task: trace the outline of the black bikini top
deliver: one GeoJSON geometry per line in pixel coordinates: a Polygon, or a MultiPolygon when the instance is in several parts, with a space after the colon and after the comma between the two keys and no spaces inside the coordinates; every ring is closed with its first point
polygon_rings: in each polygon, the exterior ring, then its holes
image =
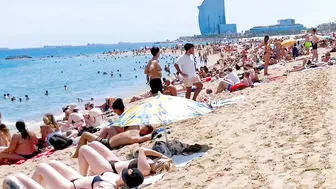
{"type": "Polygon", "coordinates": [[[91,188],[93,189],[94,184],[98,182],[103,182],[101,181],[107,182],[113,185],[114,187],[115,185],[114,184],[108,181],[102,179],[101,176],[98,175],[94,177],[91,184],[91,188]]]}

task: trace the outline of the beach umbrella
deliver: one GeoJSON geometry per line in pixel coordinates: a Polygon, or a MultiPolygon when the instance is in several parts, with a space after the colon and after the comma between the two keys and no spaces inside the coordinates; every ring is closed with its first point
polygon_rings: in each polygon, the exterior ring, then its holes
{"type": "Polygon", "coordinates": [[[286,47],[285,48],[293,46],[296,42],[296,40],[291,38],[286,40],[285,40],[281,43],[282,47],[286,47]]]}
{"type": "Polygon", "coordinates": [[[114,123],[110,124],[110,126],[116,126],[123,127],[127,126],[146,125],[155,125],[162,124],[165,128],[165,133],[166,141],[168,141],[166,129],[166,125],[177,121],[184,120],[196,117],[201,116],[212,111],[213,110],[206,105],[186,98],[164,95],[160,93],[157,96],[149,98],[140,104],[129,109],[122,114],[114,123]]]}

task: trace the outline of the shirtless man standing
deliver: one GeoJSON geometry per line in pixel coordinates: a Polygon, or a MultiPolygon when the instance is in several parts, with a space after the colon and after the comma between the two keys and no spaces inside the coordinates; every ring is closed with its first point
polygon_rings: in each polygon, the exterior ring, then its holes
{"type": "Polygon", "coordinates": [[[160,66],[158,61],[160,53],[160,49],[157,47],[152,47],[150,51],[153,56],[153,57],[148,63],[146,67],[144,72],[149,80],[149,82],[151,90],[152,95],[156,95],[159,92],[163,93],[162,92],[162,88],[163,88],[161,79],[162,75],[162,71],[161,66],[160,66]]]}
{"type": "Polygon", "coordinates": [[[154,130],[152,126],[145,126],[138,130],[129,130],[118,134],[108,139],[105,139],[97,136],[88,132],[84,132],[81,137],[76,150],[73,156],[73,158],[78,158],[78,155],[80,147],[87,144],[89,142],[98,141],[105,145],[105,146],[111,150],[114,148],[118,148],[125,145],[129,145],[137,143],[142,143],[148,141],[152,139],[152,134],[154,130]]]}

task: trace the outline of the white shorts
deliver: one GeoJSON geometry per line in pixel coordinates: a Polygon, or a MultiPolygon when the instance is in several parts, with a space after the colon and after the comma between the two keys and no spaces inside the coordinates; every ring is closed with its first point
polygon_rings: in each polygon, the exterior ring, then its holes
{"type": "Polygon", "coordinates": [[[190,78],[184,78],[183,82],[185,87],[191,87],[196,83],[201,83],[201,81],[199,75],[196,75],[190,78]]]}

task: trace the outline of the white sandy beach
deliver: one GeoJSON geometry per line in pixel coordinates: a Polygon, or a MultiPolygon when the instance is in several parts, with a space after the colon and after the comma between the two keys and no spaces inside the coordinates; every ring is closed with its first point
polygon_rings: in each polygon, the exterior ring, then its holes
{"type": "MultiPolygon", "coordinates": [[[[335,127],[336,123],[334,116],[336,112],[336,67],[321,69],[305,72],[299,72],[291,73],[287,76],[275,81],[233,93],[223,93],[212,98],[218,99],[227,98],[242,94],[246,97],[235,104],[222,107],[203,117],[172,124],[170,139],[177,139],[183,142],[192,144],[197,143],[211,146],[206,155],[195,160],[187,166],[165,175],[162,180],[146,188],[188,188],[192,189],[201,188],[231,188],[235,189],[246,188],[273,188],[278,189],[289,188],[335,188],[336,182],[336,175],[332,174],[336,171],[336,151],[335,141],[336,131],[335,127]]],[[[36,160],[30,160],[21,165],[0,166],[0,183],[6,175],[22,172],[30,176],[38,164],[51,160],[59,160],[78,170],[77,159],[72,159],[71,155],[74,151],[74,147],[61,151],[59,151],[49,157],[36,160]]],[[[301,60],[270,70],[271,77],[280,76],[296,64],[301,64],[301,60]]],[[[138,148],[139,144],[135,144],[113,152],[124,158],[129,153],[138,148]]],[[[218,81],[205,84],[205,88],[216,89],[218,81]]],[[[154,142],[148,142],[140,145],[150,147],[154,142]]]]}

